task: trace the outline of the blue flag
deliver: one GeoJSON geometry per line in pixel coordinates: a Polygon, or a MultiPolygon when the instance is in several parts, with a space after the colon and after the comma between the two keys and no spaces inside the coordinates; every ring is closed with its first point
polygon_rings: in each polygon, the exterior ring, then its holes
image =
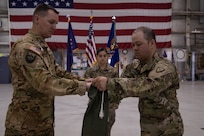
{"type": "Polygon", "coordinates": [[[110,65],[114,67],[116,63],[117,64],[119,61],[119,54],[116,38],[116,34],[115,25],[115,21],[113,20],[111,29],[108,42],[107,45],[107,46],[110,50],[110,52],[112,55],[112,56],[111,60],[110,65]]]}
{"type": "Polygon", "coordinates": [[[165,58],[167,58],[167,55],[165,50],[164,49],[163,56],[165,58]]]}
{"type": "Polygon", "coordinates": [[[67,52],[67,71],[71,72],[71,70],[73,62],[73,53],[72,53],[76,48],[77,50],[77,45],[74,35],[72,28],[71,22],[69,21],[68,35],[68,39],[67,52]]]}
{"type": "Polygon", "coordinates": [[[175,63],[173,51],[172,49],[172,59],[171,57],[172,63],[175,63]]]}

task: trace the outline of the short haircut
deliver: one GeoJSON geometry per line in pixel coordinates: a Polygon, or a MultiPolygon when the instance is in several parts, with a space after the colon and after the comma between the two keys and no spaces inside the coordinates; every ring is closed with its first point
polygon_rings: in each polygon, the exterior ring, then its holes
{"type": "Polygon", "coordinates": [[[143,27],[139,27],[134,30],[133,34],[137,32],[142,31],[144,33],[144,37],[148,42],[152,40],[153,39],[154,39],[156,43],[156,38],[155,34],[152,29],[148,27],[142,26],[143,27]]]}
{"type": "Polygon", "coordinates": [[[57,14],[59,14],[59,12],[51,6],[47,5],[48,4],[40,3],[42,4],[38,4],[34,11],[33,15],[37,15],[44,16],[46,15],[48,10],[52,10],[53,11],[57,14]]]}
{"type": "Polygon", "coordinates": [[[97,51],[97,56],[100,52],[105,51],[108,55],[108,50],[107,52],[106,48],[104,48],[100,47],[97,51]]]}

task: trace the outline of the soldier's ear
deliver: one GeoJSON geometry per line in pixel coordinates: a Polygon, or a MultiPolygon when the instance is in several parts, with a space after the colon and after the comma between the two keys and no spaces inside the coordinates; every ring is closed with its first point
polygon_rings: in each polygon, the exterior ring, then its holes
{"type": "Polygon", "coordinates": [[[40,19],[40,16],[36,15],[34,15],[33,18],[33,23],[34,23],[38,24],[40,19]]]}
{"type": "Polygon", "coordinates": [[[153,50],[156,46],[156,41],[153,39],[151,39],[149,43],[149,44],[153,50]]]}

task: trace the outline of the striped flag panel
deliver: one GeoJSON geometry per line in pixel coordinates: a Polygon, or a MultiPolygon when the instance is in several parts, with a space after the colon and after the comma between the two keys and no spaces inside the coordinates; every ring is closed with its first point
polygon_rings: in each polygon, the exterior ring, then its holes
{"type": "Polygon", "coordinates": [[[89,24],[90,24],[90,16],[93,15],[94,33],[96,48],[101,47],[106,47],[110,31],[110,27],[112,22],[112,16],[116,16],[116,27],[117,43],[119,48],[131,48],[131,34],[134,29],[140,26],[147,26],[153,29],[157,35],[158,48],[166,48],[171,47],[171,38],[172,16],[172,0],[116,0],[94,0],[96,1],[90,0],[37,0],[33,1],[29,0],[9,0],[10,27],[11,37],[11,43],[15,42],[19,38],[23,35],[31,28],[32,22],[32,14],[34,9],[37,4],[43,2],[51,5],[55,7],[60,13],[59,22],[57,26],[57,30],[51,38],[47,39],[48,45],[52,48],[67,48],[67,20],[66,15],[69,14],[72,19],[72,26],[75,36],[77,44],[79,49],[86,49],[89,24]]]}

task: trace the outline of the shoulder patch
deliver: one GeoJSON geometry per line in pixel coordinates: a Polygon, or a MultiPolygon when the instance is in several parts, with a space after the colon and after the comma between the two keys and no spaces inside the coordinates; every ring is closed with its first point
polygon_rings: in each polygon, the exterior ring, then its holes
{"type": "Polygon", "coordinates": [[[161,67],[157,67],[156,72],[159,73],[165,71],[165,69],[161,67]]]}
{"type": "Polygon", "coordinates": [[[37,56],[33,53],[29,51],[28,51],[25,57],[25,59],[27,63],[31,63],[35,61],[36,57],[37,56]]]}
{"type": "Polygon", "coordinates": [[[132,61],[132,65],[135,70],[139,65],[140,63],[139,59],[135,59],[132,61]]]}
{"type": "Polygon", "coordinates": [[[34,52],[38,54],[39,55],[41,55],[41,51],[37,48],[33,46],[30,46],[29,49],[34,52]]]}
{"type": "Polygon", "coordinates": [[[36,55],[42,55],[42,54],[41,50],[32,45],[27,47],[27,51],[25,55],[25,61],[28,63],[33,63],[35,61],[36,57],[36,55]]]}

